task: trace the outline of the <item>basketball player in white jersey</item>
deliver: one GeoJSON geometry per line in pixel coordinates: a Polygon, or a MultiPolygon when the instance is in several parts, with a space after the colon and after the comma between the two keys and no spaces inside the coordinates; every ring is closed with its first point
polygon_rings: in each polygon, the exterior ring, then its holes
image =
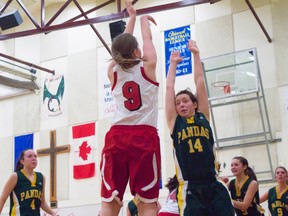
{"type": "Polygon", "coordinates": [[[149,15],[145,15],[141,16],[140,20],[143,45],[143,54],[139,47],[137,40],[133,35],[134,26],[136,21],[136,12],[132,5],[131,1],[126,0],[126,7],[129,14],[130,18],[124,33],[119,35],[113,39],[111,50],[112,50],[112,59],[108,67],[108,77],[112,87],[112,91],[116,104],[116,110],[112,122],[112,126],[106,135],[105,140],[105,145],[102,151],[101,165],[102,183],[101,193],[102,199],[101,216],[117,216],[123,204],[122,202],[125,189],[129,180],[130,191],[137,203],[139,215],[146,216],[157,216],[157,201],[159,193],[160,167],[160,148],[159,137],[157,132],[158,106],[158,94],[159,84],[156,79],[156,66],[157,60],[156,51],[153,44],[151,31],[149,25],[149,21],[156,24],[154,19],[149,15]]]}

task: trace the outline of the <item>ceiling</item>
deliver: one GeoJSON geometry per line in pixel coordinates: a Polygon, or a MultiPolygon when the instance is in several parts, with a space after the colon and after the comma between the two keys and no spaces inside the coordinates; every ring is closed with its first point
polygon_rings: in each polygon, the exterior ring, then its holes
{"type": "MultiPolygon", "coordinates": [[[[54,31],[86,25],[90,25],[90,26],[105,47],[109,53],[111,53],[110,48],[97,30],[94,24],[109,21],[120,19],[128,17],[128,13],[125,10],[125,0],[0,0],[0,19],[14,13],[17,9],[24,23],[22,25],[17,23],[17,25],[6,29],[2,28],[0,35],[0,41],[39,34],[42,34],[54,31]],[[74,15],[70,15],[72,10],[74,15]]],[[[132,3],[137,11],[137,15],[169,10],[179,8],[201,4],[209,3],[210,4],[215,3],[222,0],[159,0],[155,1],[137,0],[133,0],[132,3]]],[[[7,61],[19,63],[18,64],[41,70],[49,73],[54,74],[53,70],[47,69],[2,53],[0,53],[2,68],[0,68],[0,72],[12,73],[18,76],[24,72],[4,67],[2,63],[7,61]]],[[[8,81],[2,77],[0,77],[1,84],[5,84],[11,86],[10,83],[15,84],[14,82],[9,79],[8,81]]],[[[18,80],[15,80],[16,84],[18,86],[18,80]]],[[[4,20],[4,24],[8,21],[4,20]]]]}
{"type": "MultiPolygon", "coordinates": [[[[109,48],[96,28],[93,24],[120,19],[127,17],[129,16],[125,10],[125,0],[0,0],[0,17],[14,10],[18,10],[23,20],[27,23],[27,19],[32,28],[23,29],[27,25],[22,25],[13,28],[13,32],[11,29],[5,30],[0,32],[0,41],[14,38],[46,33],[59,30],[86,25],[90,25],[93,30],[105,47],[110,52],[109,48]],[[71,17],[67,18],[72,8],[76,14],[71,17]],[[60,16],[66,17],[66,20],[60,22],[58,21],[60,16]],[[38,14],[40,17],[34,17],[34,14],[38,14]],[[49,13],[46,9],[49,7],[49,13]],[[51,7],[52,4],[55,7],[51,7]],[[67,12],[69,8],[69,13],[67,12]]],[[[137,11],[137,15],[169,10],[179,8],[201,4],[214,3],[221,1],[222,0],[159,0],[155,1],[139,0],[133,0],[132,3],[137,11]]],[[[244,0],[247,4],[266,36],[270,43],[271,39],[262,24],[249,0],[244,0]]]]}
{"type": "MultiPolygon", "coordinates": [[[[19,30],[19,28],[15,27],[13,32],[3,30],[0,35],[0,41],[9,39],[54,31],[85,25],[90,25],[93,30],[103,43],[101,36],[93,25],[94,24],[102,22],[115,20],[124,18],[129,16],[125,10],[124,0],[93,0],[95,1],[87,0],[44,0],[0,0],[0,14],[4,14],[12,9],[14,10],[18,9],[23,20],[26,19],[30,20],[34,27],[29,29],[19,30]],[[70,11],[72,6],[79,14],[70,18],[61,23],[57,23],[57,18],[65,13],[65,10],[69,7],[70,11]],[[106,8],[110,8],[106,11],[110,13],[92,17],[90,16],[98,13],[92,13],[106,8]],[[53,4],[57,5],[54,12],[51,15],[51,7],[49,13],[49,18],[45,10],[45,9],[53,4]],[[35,11],[40,11],[40,18],[33,16],[35,11]],[[91,8],[86,8],[88,4],[91,8]]],[[[133,0],[132,4],[136,7],[140,5],[137,10],[137,15],[156,12],[201,4],[210,3],[211,4],[222,0],[174,0],[167,1],[162,0],[155,1],[155,5],[151,6],[151,1],[148,2],[144,0],[133,0]]]]}
{"type": "MultiPolygon", "coordinates": [[[[80,26],[89,25],[95,33],[109,53],[111,53],[110,48],[96,28],[94,24],[109,21],[126,18],[128,14],[125,10],[125,0],[0,0],[0,17],[14,10],[18,10],[25,24],[7,30],[2,30],[0,33],[0,41],[39,34],[48,33],[54,31],[66,29],[80,26]],[[71,16],[70,12],[71,10],[75,11],[71,16]],[[34,17],[34,14],[38,14],[38,17],[34,17]],[[63,18],[59,19],[60,15],[63,18]],[[25,23],[30,23],[30,26],[25,23]],[[69,13],[67,12],[69,8],[69,13]]],[[[139,0],[133,0],[132,3],[137,11],[137,15],[141,15],[151,13],[163,11],[168,11],[172,9],[180,8],[202,4],[213,4],[222,0],[159,0],[155,1],[139,0]]],[[[248,6],[265,34],[270,43],[271,39],[268,34],[257,15],[249,0],[245,0],[248,6]]],[[[26,65],[31,66],[31,63],[23,61],[7,55],[0,53],[1,57],[15,61],[26,65]]],[[[50,73],[54,74],[54,71],[48,69],[33,65],[33,67],[50,73]]]]}

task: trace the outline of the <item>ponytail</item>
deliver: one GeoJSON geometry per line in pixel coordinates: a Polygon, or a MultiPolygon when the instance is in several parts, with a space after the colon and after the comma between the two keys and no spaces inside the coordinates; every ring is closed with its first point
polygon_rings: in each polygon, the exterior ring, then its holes
{"type": "Polygon", "coordinates": [[[130,67],[131,68],[140,63],[141,61],[140,59],[124,58],[120,55],[115,55],[113,58],[117,64],[119,64],[121,68],[125,71],[128,71],[130,67]]]}
{"type": "Polygon", "coordinates": [[[256,181],[257,181],[257,179],[256,175],[254,171],[251,167],[248,166],[246,170],[245,169],[245,174],[248,175],[248,176],[256,181]]]}
{"type": "Polygon", "coordinates": [[[21,152],[16,164],[15,168],[14,172],[15,170],[15,172],[20,170],[23,169],[24,166],[23,165],[21,162],[22,159],[23,161],[25,153],[28,149],[25,150],[21,152]]]}
{"type": "Polygon", "coordinates": [[[118,64],[119,64],[122,69],[127,72],[129,68],[131,68],[136,65],[140,63],[142,61],[139,59],[135,58],[134,53],[135,50],[138,49],[138,43],[136,37],[135,37],[131,34],[127,33],[123,33],[118,35],[113,39],[111,49],[112,55],[112,59],[118,64]]]}

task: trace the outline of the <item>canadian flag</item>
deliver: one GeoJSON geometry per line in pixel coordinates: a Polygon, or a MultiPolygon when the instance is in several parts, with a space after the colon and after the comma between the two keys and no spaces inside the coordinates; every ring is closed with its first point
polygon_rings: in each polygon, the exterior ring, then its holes
{"type": "Polygon", "coordinates": [[[95,164],[94,147],[96,142],[95,131],[95,122],[81,125],[73,126],[72,129],[72,133],[73,141],[72,145],[74,156],[73,175],[74,179],[81,179],[93,177],[95,174],[95,164]]]}

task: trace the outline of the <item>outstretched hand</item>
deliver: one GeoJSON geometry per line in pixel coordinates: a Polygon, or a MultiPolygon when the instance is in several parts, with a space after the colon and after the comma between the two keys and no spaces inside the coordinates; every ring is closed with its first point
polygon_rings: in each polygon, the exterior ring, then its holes
{"type": "Polygon", "coordinates": [[[127,0],[125,1],[126,9],[130,17],[132,16],[136,16],[137,13],[132,4],[132,1],[131,0],[127,0]]]}
{"type": "Polygon", "coordinates": [[[194,54],[199,53],[199,49],[196,43],[196,41],[190,39],[188,42],[188,49],[194,54]]]}
{"type": "Polygon", "coordinates": [[[227,184],[229,182],[229,178],[226,176],[220,176],[219,178],[225,183],[227,184]]]}
{"type": "Polygon", "coordinates": [[[179,63],[180,62],[183,60],[184,56],[180,56],[180,52],[177,50],[175,50],[171,52],[170,59],[170,63],[173,62],[179,63]]]}

